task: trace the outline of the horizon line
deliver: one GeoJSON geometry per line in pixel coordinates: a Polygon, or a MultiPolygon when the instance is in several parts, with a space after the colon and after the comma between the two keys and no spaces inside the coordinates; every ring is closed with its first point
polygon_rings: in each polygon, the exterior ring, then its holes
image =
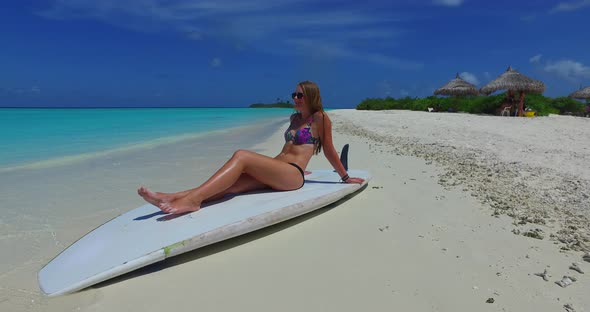
{"type": "MultiPolygon", "coordinates": [[[[167,106],[86,106],[82,107],[74,106],[43,106],[45,107],[29,106],[20,107],[12,106],[0,106],[0,109],[132,109],[136,108],[140,109],[149,108],[224,108],[241,108],[264,109],[270,108],[289,109],[293,109],[288,107],[257,107],[225,106],[167,106]]],[[[345,109],[345,107],[323,107],[329,109],[345,109]]]]}

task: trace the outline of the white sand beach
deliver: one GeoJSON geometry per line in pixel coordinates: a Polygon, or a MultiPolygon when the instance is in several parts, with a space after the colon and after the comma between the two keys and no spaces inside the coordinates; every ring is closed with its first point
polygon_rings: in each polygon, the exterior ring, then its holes
{"type": "MultiPolygon", "coordinates": [[[[590,119],[561,116],[518,118],[425,112],[331,110],[336,149],[350,142],[349,167],[365,169],[374,175],[368,187],[355,196],[293,220],[172,258],[144,269],[70,295],[52,298],[42,296],[36,283],[37,270],[71,243],[108,219],[143,203],[134,192],[140,182],[163,192],[193,186],[213,172],[226,158],[205,162],[206,155],[198,154],[198,146],[175,144],[146,153],[91,161],[68,168],[47,169],[41,173],[12,173],[9,183],[1,176],[3,204],[22,206],[0,220],[2,259],[0,281],[0,311],[361,311],[566,311],[570,306],[577,311],[590,311],[590,264],[581,258],[590,245],[590,119]],[[566,275],[576,280],[565,288],[555,284],[566,275]],[[574,261],[585,274],[569,269],[574,261]],[[22,191],[34,179],[34,189],[22,191]],[[547,281],[535,274],[547,271],[547,281]],[[39,214],[45,218],[40,229],[39,214]]],[[[274,157],[283,143],[283,126],[265,141],[251,148],[274,157]]],[[[235,148],[245,148],[229,138],[218,147],[228,158],[235,148]]],[[[307,170],[330,167],[322,155],[313,158],[307,170]]]]}

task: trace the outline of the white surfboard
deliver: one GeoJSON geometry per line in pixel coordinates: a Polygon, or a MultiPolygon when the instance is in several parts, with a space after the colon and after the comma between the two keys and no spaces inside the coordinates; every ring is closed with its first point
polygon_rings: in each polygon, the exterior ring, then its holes
{"type": "Polygon", "coordinates": [[[92,231],[67,248],[39,271],[38,279],[41,290],[50,297],[76,291],[114,277],[179,254],[240,235],[290,219],[328,205],[362,188],[370,180],[370,175],[367,171],[357,170],[349,170],[349,175],[366,179],[364,185],[339,183],[340,176],[331,170],[317,170],[306,176],[306,183],[300,190],[280,192],[273,191],[243,194],[207,205],[197,212],[181,215],[166,215],[153,205],[147,204],[119,216],[92,231]]]}

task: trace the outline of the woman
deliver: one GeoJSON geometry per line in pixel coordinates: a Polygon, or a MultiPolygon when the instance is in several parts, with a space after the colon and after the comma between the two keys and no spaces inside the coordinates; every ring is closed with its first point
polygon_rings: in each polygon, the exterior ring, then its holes
{"type": "Polygon", "coordinates": [[[330,163],[338,173],[343,183],[363,183],[364,179],[349,177],[339,158],[332,141],[332,125],[330,120],[323,110],[319,88],[314,82],[305,81],[298,84],[295,91],[292,95],[297,113],[291,115],[289,128],[285,132],[285,143],[280,154],[273,158],[245,150],[239,150],[211,177],[204,183],[197,188],[175,193],[165,193],[153,192],[144,187],[138,188],[138,194],[148,202],[160,208],[163,212],[175,214],[199,210],[203,202],[219,199],[229,193],[241,193],[268,188],[280,191],[296,190],[302,187],[304,183],[304,171],[312,155],[320,153],[323,145],[324,154],[330,163]]]}

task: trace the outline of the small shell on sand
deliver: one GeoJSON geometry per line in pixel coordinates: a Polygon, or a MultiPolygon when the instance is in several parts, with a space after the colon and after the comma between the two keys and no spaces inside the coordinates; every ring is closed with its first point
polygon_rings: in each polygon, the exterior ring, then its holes
{"type": "Polygon", "coordinates": [[[556,281],[555,283],[560,286],[564,288],[570,285],[577,280],[575,277],[567,276],[563,276],[563,277],[560,281],[556,281]]]}
{"type": "Polygon", "coordinates": [[[525,236],[541,240],[544,238],[544,231],[538,228],[534,228],[536,229],[532,229],[523,233],[522,235],[525,236]]]}
{"type": "Polygon", "coordinates": [[[545,269],[543,273],[534,273],[534,275],[539,276],[543,278],[543,280],[548,281],[549,281],[549,278],[547,270],[545,269]]]}
{"type": "Polygon", "coordinates": [[[577,265],[579,264],[575,262],[568,268],[583,274],[584,274],[584,271],[577,265]]]}
{"type": "Polygon", "coordinates": [[[571,304],[566,304],[563,306],[567,312],[576,312],[576,311],[571,304]]]}

